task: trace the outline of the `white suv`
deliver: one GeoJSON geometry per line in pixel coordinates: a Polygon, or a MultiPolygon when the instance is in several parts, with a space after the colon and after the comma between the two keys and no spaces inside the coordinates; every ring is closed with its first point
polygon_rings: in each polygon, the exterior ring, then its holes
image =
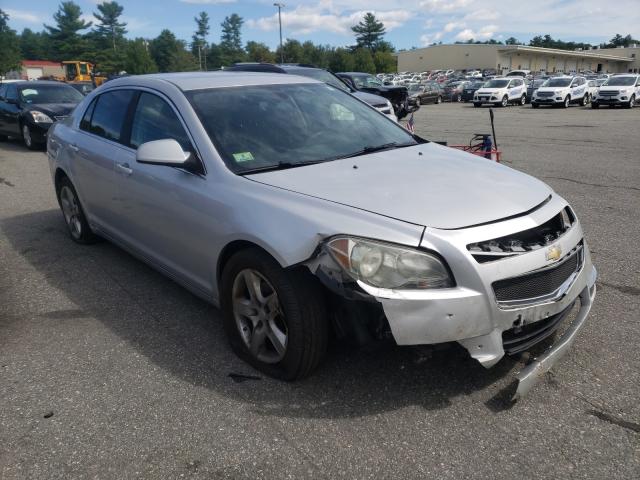
{"type": "Polygon", "coordinates": [[[585,107],[590,101],[590,96],[587,81],[584,77],[578,76],[564,76],[551,78],[544,83],[533,95],[531,102],[532,108],[537,108],[541,105],[561,106],[567,109],[571,103],[579,103],[585,107]]]}
{"type": "Polygon", "coordinates": [[[600,105],[608,105],[612,107],[616,105],[621,105],[627,108],[633,108],[640,97],[640,75],[627,74],[625,75],[617,75],[610,78],[601,86],[596,97],[592,100],[592,108],[599,108],[600,105]]]}
{"type": "Polygon", "coordinates": [[[526,102],[526,85],[522,78],[495,78],[485,83],[480,89],[475,92],[473,101],[475,107],[479,107],[483,104],[489,103],[498,106],[506,107],[510,103],[517,103],[523,106],[526,102]]]}

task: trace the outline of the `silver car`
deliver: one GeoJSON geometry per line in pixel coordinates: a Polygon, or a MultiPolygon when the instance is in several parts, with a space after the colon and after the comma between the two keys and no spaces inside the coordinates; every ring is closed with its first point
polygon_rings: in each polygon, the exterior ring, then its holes
{"type": "Polygon", "coordinates": [[[90,93],[68,119],[53,126],[48,139],[48,156],[59,203],[73,241],[91,244],[98,236],[116,243],[222,310],[225,328],[234,351],[258,369],[278,378],[292,380],[307,376],[323,361],[330,332],[363,339],[392,336],[399,345],[458,342],[485,367],[491,367],[505,355],[521,352],[562,330],[553,347],[519,373],[519,397],[566,351],[587,316],[595,295],[596,272],[578,219],[566,201],[541,182],[515,170],[419,138],[344,91],[312,79],[290,75],[237,72],[212,72],[132,76],[115,80],[90,93]]]}

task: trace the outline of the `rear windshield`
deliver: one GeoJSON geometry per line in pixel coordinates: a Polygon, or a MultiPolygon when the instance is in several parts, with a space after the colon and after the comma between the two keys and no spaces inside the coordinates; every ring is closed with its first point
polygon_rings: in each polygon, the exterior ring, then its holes
{"type": "Polygon", "coordinates": [[[393,148],[417,144],[416,140],[403,128],[347,93],[328,84],[308,84],[268,85],[197,90],[186,92],[187,97],[219,152],[231,170],[237,173],[246,173],[279,166],[287,167],[312,162],[329,161],[383,145],[393,148]]]}
{"type": "Polygon", "coordinates": [[[636,83],[636,78],[634,77],[612,77],[603,85],[608,86],[632,86],[636,83]]]}
{"type": "Polygon", "coordinates": [[[83,95],[75,89],[66,85],[35,85],[33,86],[27,86],[20,89],[20,100],[25,103],[30,104],[67,103],[72,103],[76,104],[83,100],[83,95]]]}
{"type": "Polygon", "coordinates": [[[510,80],[500,79],[496,79],[498,80],[491,80],[487,82],[484,86],[484,88],[505,88],[508,84],[510,80]]]}
{"type": "Polygon", "coordinates": [[[548,87],[564,87],[569,86],[572,80],[571,78],[553,78],[548,80],[541,86],[548,87]]]}

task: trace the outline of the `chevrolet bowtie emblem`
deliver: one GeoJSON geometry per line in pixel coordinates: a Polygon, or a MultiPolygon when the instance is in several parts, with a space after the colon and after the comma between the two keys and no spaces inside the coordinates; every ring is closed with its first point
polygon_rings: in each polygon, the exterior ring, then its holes
{"type": "Polygon", "coordinates": [[[562,250],[560,246],[559,245],[555,245],[550,247],[549,247],[546,252],[546,259],[549,261],[555,261],[559,260],[562,254],[562,250]]]}

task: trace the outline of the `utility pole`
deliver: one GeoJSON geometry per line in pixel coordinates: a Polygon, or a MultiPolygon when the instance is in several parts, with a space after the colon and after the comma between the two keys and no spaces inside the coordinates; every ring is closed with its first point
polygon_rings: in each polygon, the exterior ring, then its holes
{"type": "Polygon", "coordinates": [[[277,7],[278,9],[279,28],[280,46],[280,57],[281,63],[284,63],[284,57],[282,35],[282,26],[281,13],[281,9],[285,7],[286,6],[282,3],[274,3],[273,5],[277,7]]]}

